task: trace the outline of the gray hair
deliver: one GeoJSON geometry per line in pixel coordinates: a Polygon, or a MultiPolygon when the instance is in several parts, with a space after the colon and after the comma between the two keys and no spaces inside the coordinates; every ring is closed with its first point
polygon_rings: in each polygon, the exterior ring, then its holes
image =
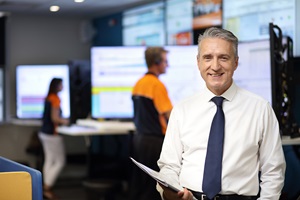
{"type": "Polygon", "coordinates": [[[233,48],[234,53],[236,58],[238,57],[238,38],[231,32],[227,30],[220,28],[215,27],[211,27],[211,28],[206,29],[204,33],[202,35],[200,34],[198,38],[198,57],[200,53],[200,48],[202,40],[206,38],[218,38],[223,39],[231,43],[233,48]]]}

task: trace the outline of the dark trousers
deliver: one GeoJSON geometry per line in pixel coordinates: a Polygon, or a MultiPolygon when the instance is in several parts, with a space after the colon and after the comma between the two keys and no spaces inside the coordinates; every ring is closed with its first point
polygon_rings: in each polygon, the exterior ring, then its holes
{"type": "MultiPolygon", "coordinates": [[[[160,155],[163,141],[163,136],[153,136],[147,135],[137,134],[133,136],[132,143],[131,156],[136,160],[156,171],[160,171],[157,165],[157,161],[160,155]]],[[[131,170],[131,175],[129,187],[129,200],[161,200],[160,195],[156,189],[156,181],[153,179],[139,168],[132,163],[131,170]]]]}

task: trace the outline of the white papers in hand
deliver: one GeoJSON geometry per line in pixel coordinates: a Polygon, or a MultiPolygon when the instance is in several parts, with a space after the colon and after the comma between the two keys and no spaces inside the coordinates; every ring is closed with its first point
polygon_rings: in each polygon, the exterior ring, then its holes
{"type": "Polygon", "coordinates": [[[163,177],[156,171],[155,171],[148,167],[140,163],[131,157],[130,158],[133,162],[135,164],[147,174],[149,175],[158,182],[164,186],[169,188],[175,192],[177,192],[183,189],[181,188],[179,188],[171,185],[167,183],[163,177]]]}

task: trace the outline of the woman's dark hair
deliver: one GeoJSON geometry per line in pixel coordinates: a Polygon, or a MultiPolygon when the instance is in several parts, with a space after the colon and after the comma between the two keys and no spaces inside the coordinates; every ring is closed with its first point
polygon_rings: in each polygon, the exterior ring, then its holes
{"type": "Polygon", "coordinates": [[[60,78],[53,78],[50,83],[48,94],[47,96],[53,93],[56,94],[59,92],[59,87],[63,80],[60,78]]]}

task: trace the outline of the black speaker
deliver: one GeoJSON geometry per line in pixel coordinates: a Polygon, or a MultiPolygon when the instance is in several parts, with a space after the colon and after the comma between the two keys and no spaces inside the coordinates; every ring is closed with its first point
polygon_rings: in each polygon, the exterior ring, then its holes
{"type": "Polygon", "coordinates": [[[69,65],[70,81],[70,116],[70,121],[71,123],[75,123],[77,119],[83,119],[88,117],[91,111],[91,72],[90,61],[88,60],[72,60],[67,64],[69,65]]]}

